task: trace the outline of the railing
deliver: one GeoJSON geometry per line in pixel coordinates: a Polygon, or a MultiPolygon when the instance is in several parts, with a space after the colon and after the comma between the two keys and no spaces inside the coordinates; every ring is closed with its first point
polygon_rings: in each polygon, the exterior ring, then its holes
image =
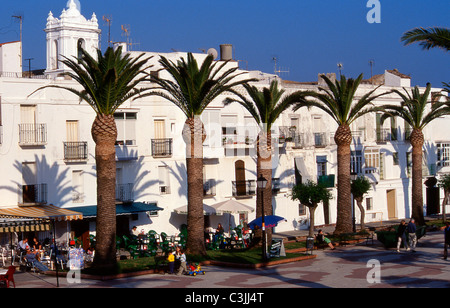
{"type": "Polygon", "coordinates": [[[162,139],[153,139],[151,140],[152,146],[152,156],[157,157],[168,157],[172,155],[172,139],[170,138],[166,138],[162,139]]]}
{"type": "Polygon", "coordinates": [[[42,74],[34,75],[32,72],[31,74],[28,72],[4,72],[0,71],[0,77],[11,78],[21,78],[40,79],[48,79],[47,75],[42,74]]]}
{"type": "Polygon", "coordinates": [[[327,146],[327,134],[325,133],[314,133],[314,146],[317,147],[323,147],[327,146]]]}
{"type": "Polygon", "coordinates": [[[379,143],[385,143],[389,141],[396,141],[397,139],[397,130],[395,129],[377,129],[376,132],[376,142],[379,143]]]}
{"type": "Polygon", "coordinates": [[[64,142],[64,159],[67,161],[80,161],[87,160],[88,158],[88,153],[87,142],[64,142]]]}
{"type": "Polygon", "coordinates": [[[46,124],[37,124],[31,123],[33,124],[19,124],[19,145],[45,145],[47,142],[47,128],[46,124]]]}
{"type": "Polygon", "coordinates": [[[329,174],[331,175],[326,175],[318,176],[318,184],[321,184],[327,188],[331,188],[335,186],[335,175],[333,174],[329,174]]]}
{"type": "Polygon", "coordinates": [[[131,202],[134,200],[133,185],[134,187],[133,183],[129,183],[125,184],[117,184],[116,187],[116,201],[123,202],[131,202]]]}
{"type": "Polygon", "coordinates": [[[246,181],[232,181],[232,195],[235,197],[245,197],[254,196],[256,193],[256,181],[254,180],[248,180],[246,181]]]}
{"type": "Polygon", "coordinates": [[[29,205],[32,204],[43,204],[47,203],[47,184],[34,184],[32,185],[20,185],[19,188],[21,191],[19,195],[22,198],[19,198],[19,204],[29,205]]]}

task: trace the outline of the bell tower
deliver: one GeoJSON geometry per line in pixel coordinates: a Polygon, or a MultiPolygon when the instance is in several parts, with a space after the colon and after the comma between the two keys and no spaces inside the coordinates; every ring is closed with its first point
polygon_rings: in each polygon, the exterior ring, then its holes
{"type": "Polygon", "coordinates": [[[50,75],[54,78],[70,70],[60,61],[64,59],[62,56],[72,59],[78,56],[79,47],[83,48],[93,56],[96,57],[96,51],[99,46],[99,35],[101,32],[98,25],[98,21],[94,12],[90,20],[81,15],[80,6],[78,0],[69,0],[67,4],[67,8],[63,9],[59,19],[54,17],[51,11],[49,12],[45,29],[47,44],[47,63],[46,74],[50,75]]]}

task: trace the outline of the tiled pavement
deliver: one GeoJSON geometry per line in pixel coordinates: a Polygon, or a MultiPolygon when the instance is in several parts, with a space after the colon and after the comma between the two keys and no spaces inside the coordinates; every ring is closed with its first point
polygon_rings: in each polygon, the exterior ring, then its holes
{"type": "MultiPolygon", "coordinates": [[[[372,246],[362,244],[354,246],[340,247],[333,251],[329,250],[316,251],[317,258],[309,260],[257,269],[238,269],[213,266],[205,266],[206,275],[192,276],[184,276],[153,274],[149,275],[105,281],[82,279],[77,283],[69,283],[65,277],[59,277],[60,287],[69,288],[106,288],[110,287],[117,288],[293,288],[300,287],[323,288],[354,288],[359,287],[366,288],[382,288],[429,287],[450,288],[450,261],[442,260],[443,246],[443,232],[437,232],[428,234],[420,240],[416,253],[402,251],[398,253],[393,250],[387,250],[378,243],[372,246]]],[[[19,273],[15,277],[17,288],[56,288],[56,278],[32,273],[19,273]]]]}

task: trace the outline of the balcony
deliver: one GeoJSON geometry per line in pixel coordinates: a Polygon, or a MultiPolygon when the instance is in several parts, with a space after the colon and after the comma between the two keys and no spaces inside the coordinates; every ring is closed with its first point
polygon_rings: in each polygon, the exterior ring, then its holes
{"type": "Polygon", "coordinates": [[[151,140],[152,154],[153,157],[171,157],[172,155],[172,146],[173,142],[172,138],[165,138],[161,139],[153,139],[151,140]]]}
{"type": "Polygon", "coordinates": [[[117,184],[116,187],[116,201],[125,203],[134,201],[133,183],[128,183],[126,184],[117,184]]]}
{"type": "Polygon", "coordinates": [[[335,175],[333,174],[329,174],[331,175],[324,175],[318,176],[318,184],[322,184],[324,187],[329,188],[333,188],[335,185],[335,175]]]}
{"type": "Polygon", "coordinates": [[[256,181],[254,180],[248,180],[246,181],[232,181],[232,193],[233,197],[240,198],[253,197],[256,193],[256,181]]]}
{"type": "Polygon", "coordinates": [[[19,185],[19,191],[20,189],[19,198],[19,205],[24,205],[22,206],[30,205],[43,204],[47,203],[47,184],[35,184],[31,185],[19,185]]]}
{"type": "Polygon", "coordinates": [[[67,162],[88,161],[88,151],[87,142],[64,142],[64,160],[67,162]]]}
{"type": "Polygon", "coordinates": [[[380,144],[384,144],[390,141],[396,141],[397,139],[397,130],[395,129],[391,129],[387,128],[389,129],[377,129],[376,132],[376,142],[380,144]]]}
{"type": "Polygon", "coordinates": [[[314,145],[316,148],[320,148],[325,147],[328,145],[327,140],[327,134],[325,133],[314,133],[314,145]]]}
{"type": "Polygon", "coordinates": [[[41,146],[47,144],[47,128],[46,124],[38,124],[33,123],[29,124],[19,124],[19,146],[41,146]]]}

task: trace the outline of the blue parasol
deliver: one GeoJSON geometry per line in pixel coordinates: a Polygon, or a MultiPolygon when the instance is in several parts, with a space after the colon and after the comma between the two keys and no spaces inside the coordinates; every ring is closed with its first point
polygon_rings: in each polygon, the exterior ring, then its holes
{"type": "MultiPolygon", "coordinates": [[[[274,215],[266,215],[264,221],[265,219],[265,224],[266,228],[269,228],[277,226],[278,222],[282,221],[282,220],[286,221],[286,219],[282,217],[274,215]]],[[[262,227],[262,217],[259,217],[257,218],[249,223],[248,222],[248,226],[252,229],[254,229],[256,225],[257,226],[262,227]]]]}

